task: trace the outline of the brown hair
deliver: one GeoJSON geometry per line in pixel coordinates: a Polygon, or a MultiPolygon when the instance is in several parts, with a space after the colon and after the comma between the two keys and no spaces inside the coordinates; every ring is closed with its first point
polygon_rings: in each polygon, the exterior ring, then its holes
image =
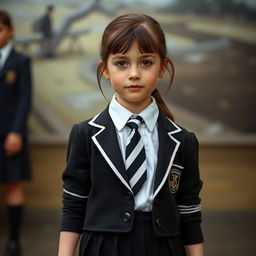
{"type": "Polygon", "coordinates": [[[0,10],[0,23],[1,23],[9,27],[10,28],[12,28],[13,24],[12,26],[12,20],[10,14],[3,10],[0,10]]]}
{"type": "MultiPolygon", "coordinates": [[[[161,27],[158,22],[151,17],[143,14],[126,14],[116,18],[111,22],[109,23],[104,32],[102,38],[100,52],[101,59],[105,68],[106,68],[108,58],[110,54],[123,53],[127,51],[134,41],[137,41],[141,52],[151,53],[155,52],[159,54],[162,63],[166,60],[168,60],[168,64],[167,69],[169,73],[170,77],[170,83],[168,89],[170,88],[173,80],[174,74],[174,66],[171,60],[167,56],[167,51],[165,37],[161,27]]],[[[172,120],[174,119],[172,114],[163,100],[158,90],[156,88],[152,94],[155,99],[158,106],[163,113],[172,120]]],[[[99,64],[97,70],[97,79],[99,87],[104,96],[101,86],[101,80],[104,70],[99,64]]]]}

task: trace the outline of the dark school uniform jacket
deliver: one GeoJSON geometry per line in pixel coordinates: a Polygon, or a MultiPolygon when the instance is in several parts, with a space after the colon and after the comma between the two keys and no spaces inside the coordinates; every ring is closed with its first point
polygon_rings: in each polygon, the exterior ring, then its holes
{"type": "Polygon", "coordinates": [[[22,135],[26,135],[26,124],[31,102],[31,78],[30,63],[30,59],[22,54],[17,53],[13,48],[0,71],[0,136],[5,136],[7,133],[12,132],[18,133],[22,135]]]}
{"type": "MultiPolygon", "coordinates": [[[[97,116],[87,121],[82,122],[72,128],[68,144],[67,159],[67,166],[63,173],[64,188],[63,199],[63,208],[61,230],[79,233],[84,231],[115,232],[128,232],[132,230],[134,214],[134,199],[119,146],[115,127],[112,121],[107,108],[97,116]]],[[[198,143],[195,135],[166,118],[163,114],[159,113],[158,122],[159,150],[154,186],[154,195],[152,213],[152,222],[156,236],[181,236],[184,244],[202,243],[203,239],[200,225],[201,217],[199,192],[203,184],[199,178],[198,159],[198,143]]]]}
{"type": "Polygon", "coordinates": [[[49,15],[48,13],[43,16],[41,21],[42,25],[42,31],[43,37],[47,39],[47,38],[51,38],[53,33],[52,30],[52,23],[51,19],[50,14],[49,15]]]}

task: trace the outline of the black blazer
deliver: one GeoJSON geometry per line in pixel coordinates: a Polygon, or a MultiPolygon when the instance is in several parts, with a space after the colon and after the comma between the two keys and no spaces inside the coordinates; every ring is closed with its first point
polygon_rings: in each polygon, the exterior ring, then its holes
{"type": "Polygon", "coordinates": [[[31,102],[31,81],[30,60],[28,57],[16,52],[14,49],[12,49],[4,65],[1,69],[0,74],[0,136],[4,136],[10,132],[15,132],[24,135],[26,134],[26,124],[31,102]]]}
{"type": "MultiPolygon", "coordinates": [[[[134,213],[134,197],[129,183],[117,138],[116,130],[107,108],[97,116],[92,119],[74,126],[69,139],[66,168],[63,173],[64,187],[63,196],[64,200],[61,230],[81,233],[84,230],[110,232],[128,232],[132,229],[134,213]]],[[[201,218],[199,192],[203,184],[199,178],[198,161],[198,143],[194,134],[187,131],[173,122],[160,113],[158,120],[159,147],[154,189],[154,196],[152,214],[152,218],[155,234],[159,236],[176,236],[181,235],[185,244],[199,243],[203,240],[200,226],[201,218]]]]}
{"type": "Polygon", "coordinates": [[[42,21],[42,31],[43,37],[47,39],[47,38],[51,38],[53,33],[52,32],[52,23],[50,14],[46,13],[48,14],[45,14],[42,18],[41,23],[42,21]]]}

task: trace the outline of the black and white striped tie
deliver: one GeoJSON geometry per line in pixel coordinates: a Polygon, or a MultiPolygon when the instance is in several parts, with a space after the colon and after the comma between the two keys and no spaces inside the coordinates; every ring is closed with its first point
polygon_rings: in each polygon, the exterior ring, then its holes
{"type": "Polygon", "coordinates": [[[146,159],[145,150],[142,139],[138,130],[139,126],[143,121],[142,117],[138,116],[134,117],[136,118],[129,119],[126,125],[130,128],[131,128],[131,131],[127,139],[126,152],[126,158],[125,162],[126,168],[130,182],[130,185],[135,196],[138,193],[145,182],[147,178],[146,159]]]}

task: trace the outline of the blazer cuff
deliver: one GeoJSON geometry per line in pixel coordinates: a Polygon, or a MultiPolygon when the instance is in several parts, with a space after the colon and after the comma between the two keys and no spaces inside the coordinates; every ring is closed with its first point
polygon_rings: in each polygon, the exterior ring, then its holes
{"type": "Polygon", "coordinates": [[[201,243],[204,241],[201,227],[200,223],[187,223],[187,224],[182,226],[181,229],[181,234],[184,245],[189,245],[201,243]]]}
{"type": "Polygon", "coordinates": [[[60,229],[60,231],[65,231],[77,233],[81,234],[83,232],[82,228],[83,224],[80,220],[70,219],[70,220],[66,218],[65,220],[63,219],[62,218],[60,229]]]}
{"type": "Polygon", "coordinates": [[[85,216],[85,212],[87,200],[83,198],[77,197],[64,192],[63,195],[63,205],[61,222],[60,229],[62,231],[68,231],[78,233],[82,233],[82,229],[84,221],[85,216]]]}
{"type": "Polygon", "coordinates": [[[10,129],[8,133],[16,133],[22,136],[26,135],[25,134],[25,133],[24,129],[21,129],[14,128],[10,129]]]}

